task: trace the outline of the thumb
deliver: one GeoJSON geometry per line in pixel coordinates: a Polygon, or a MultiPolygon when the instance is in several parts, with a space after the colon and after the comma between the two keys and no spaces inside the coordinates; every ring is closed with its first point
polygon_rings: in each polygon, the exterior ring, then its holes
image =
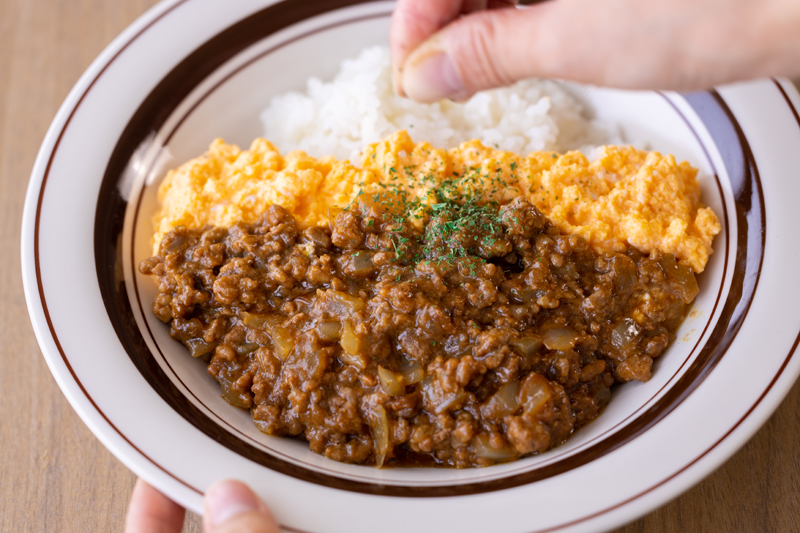
{"type": "Polygon", "coordinates": [[[413,99],[429,103],[444,98],[464,99],[477,91],[511,84],[523,78],[543,75],[549,68],[546,48],[551,45],[541,31],[560,33],[566,29],[557,20],[566,17],[562,13],[570,0],[558,0],[526,8],[477,12],[460,18],[446,26],[418,47],[408,56],[402,70],[402,83],[404,92],[413,99]]]}
{"type": "Polygon", "coordinates": [[[204,508],[204,532],[209,533],[280,533],[279,525],[266,505],[256,496],[254,492],[241,482],[232,480],[225,480],[212,485],[206,493],[204,508]]]}
{"type": "MultiPolygon", "coordinates": [[[[554,0],[525,8],[483,11],[462,17],[446,26],[414,50],[407,58],[402,70],[402,84],[405,93],[417,101],[430,102],[445,98],[463,99],[480,90],[507,85],[529,77],[549,77],[617,87],[636,88],[676,85],[663,61],[674,60],[675,36],[671,34],[672,23],[681,10],[665,1],[641,2],[626,0],[554,0]]],[[[676,3],[683,7],[688,0],[681,0],[676,3]]]]}

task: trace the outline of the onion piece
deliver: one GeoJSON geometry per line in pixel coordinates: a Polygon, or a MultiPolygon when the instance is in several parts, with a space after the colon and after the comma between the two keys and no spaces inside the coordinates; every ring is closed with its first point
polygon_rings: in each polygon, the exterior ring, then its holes
{"type": "Polygon", "coordinates": [[[527,303],[531,301],[536,299],[536,291],[528,287],[523,286],[519,287],[512,287],[509,293],[511,300],[515,303],[527,303]]]}
{"type": "Polygon", "coordinates": [[[340,344],[343,350],[340,355],[340,359],[347,364],[352,365],[363,371],[368,365],[363,353],[363,343],[361,338],[356,334],[350,321],[346,321],[342,323],[340,340],[340,344]]]}
{"type": "Polygon", "coordinates": [[[518,395],[520,386],[519,381],[515,380],[504,385],[487,400],[484,404],[480,406],[480,411],[483,417],[487,419],[501,419],[507,416],[514,414],[520,406],[518,395]]]}
{"type": "Polygon", "coordinates": [[[270,334],[276,356],[283,362],[285,362],[291,353],[295,346],[295,340],[290,330],[282,326],[275,326],[270,329],[270,334]]]}
{"type": "Polygon", "coordinates": [[[517,453],[513,447],[507,445],[500,449],[494,448],[491,444],[491,440],[488,434],[483,433],[476,436],[472,439],[472,447],[473,451],[477,457],[494,461],[506,461],[511,460],[517,457],[517,453]]]}
{"type": "Polygon", "coordinates": [[[401,367],[400,372],[404,379],[404,383],[407,385],[415,384],[422,381],[425,377],[425,372],[421,365],[415,361],[406,367],[401,367]]]}
{"type": "Polygon", "coordinates": [[[526,357],[532,357],[538,354],[543,344],[543,341],[541,337],[537,335],[532,335],[526,336],[511,341],[511,345],[522,355],[526,357]]]}
{"type": "Polygon", "coordinates": [[[466,394],[464,389],[458,389],[456,392],[449,395],[435,408],[435,413],[440,414],[446,411],[451,407],[460,405],[466,398],[466,394]]]}
{"type": "Polygon", "coordinates": [[[196,338],[185,341],[186,346],[190,349],[191,356],[196,358],[204,355],[213,351],[218,343],[207,343],[201,338],[196,338]]]}
{"type": "Polygon", "coordinates": [[[353,296],[345,292],[333,290],[318,290],[317,295],[321,302],[323,302],[331,314],[342,319],[349,318],[359,312],[364,310],[366,306],[365,302],[361,298],[353,296]]]}
{"type": "Polygon", "coordinates": [[[316,326],[318,336],[320,340],[329,342],[340,339],[341,323],[336,321],[319,321],[316,326]]]}
{"type": "Polygon", "coordinates": [[[674,283],[673,287],[675,294],[683,300],[686,304],[691,303],[700,291],[694,274],[689,266],[677,263],[675,257],[671,254],[664,254],[658,261],[665,273],[674,283]]]}
{"type": "Polygon", "coordinates": [[[565,326],[552,325],[543,327],[541,331],[543,343],[548,350],[555,350],[564,351],[574,347],[578,338],[578,335],[572,328],[565,326]]]}
{"type": "Polygon", "coordinates": [[[388,417],[383,406],[377,404],[372,411],[369,421],[374,445],[376,467],[381,468],[389,451],[390,445],[388,417]]]}
{"type": "Polygon", "coordinates": [[[402,375],[398,374],[379,365],[378,368],[378,374],[383,390],[390,396],[398,396],[405,393],[405,381],[402,375]]]}
{"type": "Polygon", "coordinates": [[[433,412],[438,415],[448,410],[452,407],[458,408],[467,396],[465,391],[461,388],[451,394],[442,389],[441,384],[431,375],[429,375],[422,380],[421,386],[423,395],[427,403],[434,406],[433,412]]]}
{"type": "Polygon", "coordinates": [[[253,352],[259,348],[259,346],[257,343],[249,342],[243,342],[236,347],[236,351],[238,355],[243,356],[253,352]]]}
{"type": "Polygon", "coordinates": [[[374,268],[375,266],[372,259],[373,257],[373,253],[363,251],[359,251],[352,255],[353,274],[363,273],[368,271],[374,268]]]}
{"type": "Polygon", "coordinates": [[[251,408],[246,399],[246,395],[243,399],[242,393],[234,389],[235,380],[230,380],[222,378],[218,379],[222,392],[222,397],[230,404],[236,407],[247,409],[251,408]]]}
{"type": "Polygon", "coordinates": [[[552,397],[553,391],[547,378],[537,373],[530,373],[523,381],[520,386],[518,400],[526,413],[536,414],[541,410],[552,397]]]}
{"type": "Polygon", "coordinates": [[[614,286],[617,292],[624,292],[635,284],[638,279],[638,274],[635,262],[628,256],[621,254],[614,254],[609,263],[614,275],[614,286]]]}
{"type": "Polygon", "coordinates": [[[467,398],[467,394],[463,388],[459,388],[454,392],[448,392],[442,389],[442,385],[434,376],[428,375],[421,381],[421,391],[427,405],[433,406],[433,412],[437,415],[449,410],[457,410],[467,398]]]}
{"type": "MultiPolygon", "coordinates": [[[[180,235],[173,239],[167,246],[165,250],[166,253],[171,253],[177,251],[186,241],[185,235],[180,235]]],[[[167,254],[162,254],[165,255],[167,254]]]]}
{"type": "Polygon", "coordinates": [[[349,320],[342,323],[340,338],[340,344],[345,352],[351,355],[359,355],[361,352],[361,340],[357,334],[356,334],[352,324],[349,320]]]}
{"type": "Polygon", "coordinates": [[[331,245],[331,240],[328,234],[321,228],[312,226],[308,228],[303,232],[302,237],[303,241],[315,247],[325,250],[329,249],[331,245]]]}
{"type": "Polygon", "coordinates": [[[677,287],[676,291],[685,303],[688,304],[692,302],[699,292],[699,287],[695,275],[689,266],[678,264],[672,275],[677,287]]]}
{"type": "Polygon", "coordinates": [[[246,326],[253,329],[262,329],[264,325],[268,323],[270,319],[270,315],[263,315],[254,313],[244,312],[240,312],[240,318],[242,322],[246,326]]]}
{"type": "Polygon", "coordinates": [[[631,343],[635,341],[642,331],[640,326],[635,321],[630,318],[623,318],[612,331],[611,338],[612,342],[618,350],[623,350],[628,347],[631,343]]]}

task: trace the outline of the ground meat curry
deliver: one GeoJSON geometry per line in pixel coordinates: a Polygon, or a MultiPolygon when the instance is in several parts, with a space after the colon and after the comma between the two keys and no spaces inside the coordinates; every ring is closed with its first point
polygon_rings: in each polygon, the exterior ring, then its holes
{"type": "Polygon", "coordinates": [[[225,400],[249,411],[257,427],[267,434],[303,437],[314,451],[335,460],[376,466],[401,465],[483,466],[514,459],[559,445],[574,431],[597,417],[609,400],[614,383],[649,380],[653,361],[665,350],[698,290],[691,267],[656,249],[645,255],[633,248],[598,252],[580,235],[563,233],[523,196],[501,205],[473,196],[453,196],[444,191],[422,209],[400,196],[388,201],[363,198],[332,214],[330,225],[301,227],[293,214],[278,205],[269,206],[257,222],[193,229],[178,227],[165,233],[157,255],[141,263],[140,270],[159,279],[159,293],[152,308],[157,317],[170,325],[171,336],[186,345],[193,356],[207,360],[209,374],[220,384],[225,400]]]}

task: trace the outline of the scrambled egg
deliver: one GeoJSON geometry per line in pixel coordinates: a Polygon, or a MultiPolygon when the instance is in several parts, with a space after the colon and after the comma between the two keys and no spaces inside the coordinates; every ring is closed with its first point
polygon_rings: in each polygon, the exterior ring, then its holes
{"type": "Polygon", "coordinates": [[[168,174],[159,188],[160,211],[155,217],[155,250],[165,233],[180,225],[195,229],[206,225],[229,226],[238,222],[255,223],[268,205],[279,204],[292,213],[301,227],[328,224],[336,209],[357,201],[395,205],[398,198],[415,205],[430,205],[437,202],[436,190],[455,187],[482,200],[505,203],[520,195],[526,196],[562,231],[581,235],[598,251],[623,251],[628,243],[646,254],[654,250],[669,253],[698,273],[702,272],[712,251],[711,243],[721,226],[714,212],[701,204],[695,169],[685,162],[677,163],[673,156],[640,151],[630,147],[604,147],[602,155],[592,163],[579,153],[536,152],[525,157],[483,146],[479,141],[471,141],[451,150],[436,149],[427,143],[415,144],[405,131],[400,131],[383,141],[366,147],[361,168],[329,157],[315,159],[298,150],[282,156],[270,142],[257,138],[247,151],[215,139],[205,155],[188,162],[168,174]]]}

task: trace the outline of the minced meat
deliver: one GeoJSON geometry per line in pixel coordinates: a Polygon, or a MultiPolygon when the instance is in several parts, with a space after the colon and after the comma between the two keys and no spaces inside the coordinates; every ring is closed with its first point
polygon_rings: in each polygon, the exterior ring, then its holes
{"type": "Polygon", "coordinates": [[[293,216],[279,206],[271,206],[257,224],[198,230],[175,229],[164,236],[159,255],[142,262],[141,271],[159,278],[159,293],[152,306],[156,317],[170,325],[171,336],[187,346],[192,356],[208,361],[208,374],[218,382],[228,403],[248,410],[259,429],[270,435],[303,436],[313,451],[339,461],[380,466],[399,465],[485,466],[544,451],[564,442],[570,434],[598,416],[608,402],[614,383],[650,379],[653,361],[665,350],[698,290],[693,273],[670,256],[655,252],[648,257],[631,248],[624,253],[596,253],[579,236],[562,234],[525,198],[519,198],[497,210],[441,204],[424,222],[393,217],[372,206],[340,211],[330,228],[313,227],[300,231],[293,216]]]}

